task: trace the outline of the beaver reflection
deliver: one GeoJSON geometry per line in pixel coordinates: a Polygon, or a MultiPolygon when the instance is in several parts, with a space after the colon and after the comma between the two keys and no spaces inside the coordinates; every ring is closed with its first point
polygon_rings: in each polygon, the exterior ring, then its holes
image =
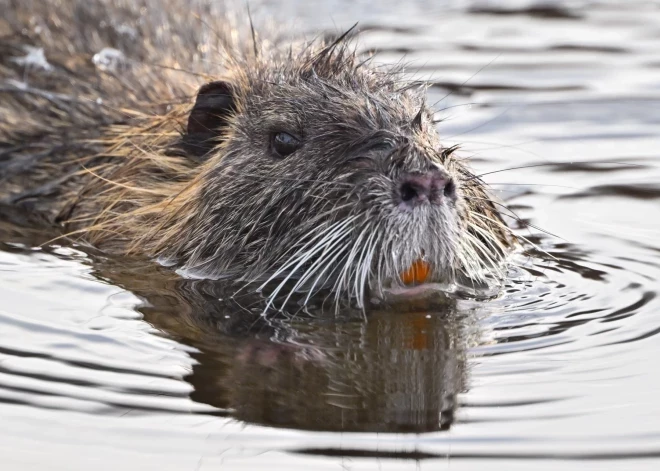
{"type": "MultiPolygon", "coordinates": [[[[370,313],[368,320],[310,319],[309,314],[275,320],[261,317],[258,307],[250,314],[248,295],[229,300],[227,294],[236,291],[213,281],[178,281],[175,291],[171,285],[167,296],[162,292],[147,296],[150,306],[142,309],[147,320],[183,342],[196,347],[201,351],[194,355],[199,362],[187,379],[194,387],[193,400],[228,410],[235,419],[257,424],[309,430],[383,432],[424,432],[448,429],[453,420],[457,394],[463,389],[465,382],[465,365],[461,323],[449,312],[440,313],[379,311],[370,313]]],[[[443,309],[453,311],[451,303],[443,309]]]]}
{"type": "Polygon", "coordinates": [[[249,422],[289,428],[337,431],[401,432],[423,432],[447,429],[453,421],[456,394],[461,391],[463,364],[456,353],[454,335],[438,317],[427,319],[424,314],[415,314],[407,318],[395,315],[383,315],[361,326],[331,326],[297,336],[300,341],[314,342],[317,347],[284,346],[273,343],[246,342],[233,351],[219,351],[203,354],[189,381],[195,386],[194,400],[232,409],[236,418],[249,422]]]}

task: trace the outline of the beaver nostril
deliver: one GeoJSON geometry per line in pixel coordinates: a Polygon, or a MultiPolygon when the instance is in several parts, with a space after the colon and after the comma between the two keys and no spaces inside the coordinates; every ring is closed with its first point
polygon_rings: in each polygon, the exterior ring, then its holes
{"type": "Polygon", "coordinates": [[[420,194],[413,184],[408,182],[404,182],[400,188],[400,195],[403,202],[411,202],[416,199],[420,198],[420,194]]]}
{"type": "Polygon", "coordinates": [[[455,199],[455,183],[445,173],[435,170],[429,172],[418,174],[406,174],[402,176],[399,188],[399,196],[404,207],[411,208],[423,203],[439,204],[444,197],[455,199]]]}
{"type": "Polygon", "coordinates": [[[449,177],[446,181],[443,192],[445,197],[452,199],[456,199],[456,185],[453,179],[449,177]]]}

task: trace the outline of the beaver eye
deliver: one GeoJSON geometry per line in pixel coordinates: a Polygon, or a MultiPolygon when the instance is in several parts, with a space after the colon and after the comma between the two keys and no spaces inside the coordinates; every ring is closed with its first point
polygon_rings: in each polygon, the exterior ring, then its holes
{"type": "Polygon", "coordinates": [[[283,132],[278,132],[273,135],[272,140],[272,147],[276,154],[280,157],[284,157],[292,153],[298,149],[301,144],[300,140],[296,137],[290,134],[283,132]]]}

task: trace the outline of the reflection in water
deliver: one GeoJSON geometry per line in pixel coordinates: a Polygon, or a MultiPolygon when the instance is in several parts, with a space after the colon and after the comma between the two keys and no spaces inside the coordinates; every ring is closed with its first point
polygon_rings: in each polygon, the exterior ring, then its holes
{"type": "MultiPolygon", "coordinates": [[[[444,312],[420,311],[416,312],[386,311],[370,313],[369,320],[333,318],[300,314],[296,316],[262,317],[257,306],[252,312],[244,307],[264,305],[246,295],[230,298],[237,288],[219,283],[196,280],[177,281],[178,290],[170,290],[164,295],[153,291],[153,277],[149,276],[151,292],[138,291],[148,302],[148,307],[142,307],[146,320],[179,340],[200,349],[193,355],[198,362],[187,379],[194,387],[192,399],[230,412],[233,417],[251,423],[298,429],[335,431],[390,432],[424,432],[448,429],[453,420],[457,394],[463,390],[465,382],[465,342],[461,335],[463,324],[455,312],[453,303],[447,303],[444,312]]],[[[113,283],[130,283],[126,277],[113,270],[113,283]]]]}
{"type": "Polygon", "coordinates": [[[234,349],[225,344],[205,351],[189,380],[195,387],[193,399],[233,410],[236,418],[249,422],[288,428],[337,431],[390,432],[424,432],[448,429],[452,422],[456,398],[463,385],[464,367],[456,326],[441,317],[422,313],[405,316],[393,314],[376,316],[367,323],[329,326],[292,333],[296,341],[295,345],[253,340],[239,343],[234,349]]]}

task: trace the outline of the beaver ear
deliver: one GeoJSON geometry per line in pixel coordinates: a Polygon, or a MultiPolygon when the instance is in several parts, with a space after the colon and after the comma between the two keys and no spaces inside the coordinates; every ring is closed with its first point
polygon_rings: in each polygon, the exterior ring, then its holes
{"type": "Polygon", "coordinates": [[[201,87],[189,116],[186,136],[184,136],[184,143],[186,151],[196,157],[203,157],[219,143],[218,139],[228,122],[228,118],[235,112],[235,104],[232,87],[229,83],[222,81],[215,81],[201,87]]]}

